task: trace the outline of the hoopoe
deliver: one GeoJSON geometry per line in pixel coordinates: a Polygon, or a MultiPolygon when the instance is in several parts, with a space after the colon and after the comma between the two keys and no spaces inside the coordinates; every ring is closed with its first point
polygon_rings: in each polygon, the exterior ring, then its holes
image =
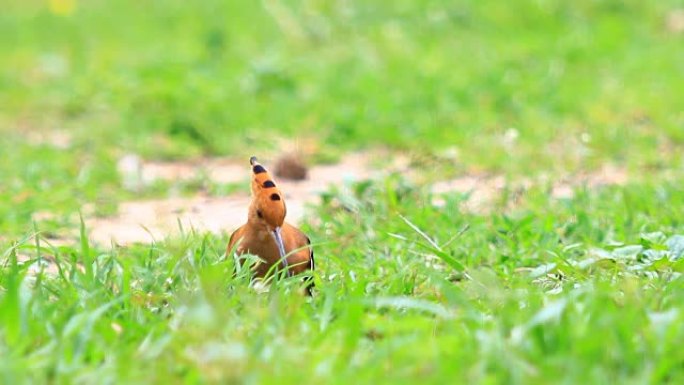
{"type": "MultiPolygon", "coordinates": [[[[309,269],[314,271],[314,256],[310,240],[301,230],[285,222],[286,208],[284,197],[266,169],[258,162],[256,157],[252,156],[249,161],[252,168],[252,179],[251,184],[252,198],[248,212],[247,223],[239,228],[231,235],[227,249],[228,254],[232,252],[235,246],[235,252],[238,256],[248,253],[257,256],[263,261],[256,266],[255,273],[257,277],[264,278],[275,264],[279,263],[282,270],[286,271],[288,276],[301,273],[309,269]]],[[[313,281],[309,279],[306,287],[307,293],[311,295],[313,281]]]]}

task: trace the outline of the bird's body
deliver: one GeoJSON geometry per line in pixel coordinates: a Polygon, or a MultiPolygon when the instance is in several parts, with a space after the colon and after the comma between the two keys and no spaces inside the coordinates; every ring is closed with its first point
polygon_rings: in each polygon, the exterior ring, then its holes
{"type": "MultiPolygon", "coordinates": [[[[242,239],[235,252],[239,255],[247,253],[259,256],[264,262],[260,264],[256,267],[256,276],[264,278],[273,265],[279,263],[281,258],[278,247],[269,232],[253,228],[246,224],[236,230],[231,237],[228,250],[232,249],[238,239],[242,239]]],[[[284,246],[286,253],[290,253],[287,257],[287,263],[289,271],[293,274],[299,274],[309,269],[313,269],[313,260],[312,253],[309,246],[309,239],[303,232],[288,223],[284,223],[282,229],[282,235],[284,246]]]]}
{"type": "MultiPolygon", "coordinates": [[[[290,276],[314,269],[314,259],[309,238],[300,230],[284,221],[286,213],[286,208],[282,194],[269,174],[257,161],[254,156],[249,160],[252,167],[252,201],[249,208],[247,223],[236,230],[231,236],[227,250],[228,254],[234,251],[238,256],[249,253],[257,256],[262,260],[255,268],[256,277],[265,278],[270,271],[274,272],[273,265],[280,264],[280,269],[285,269],[290,276]]],[[[310,294],[310,289],[313,284],[309,282],[307,289],[310,294]]]]}

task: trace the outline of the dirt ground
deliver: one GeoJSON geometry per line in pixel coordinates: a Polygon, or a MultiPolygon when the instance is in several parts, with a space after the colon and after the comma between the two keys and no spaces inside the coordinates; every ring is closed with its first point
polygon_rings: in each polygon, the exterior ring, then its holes
{"type": "MultiPolygon", "coordinates": [[[[128,244],[137,242],[148,243],[178,234],[180,228],[214,232],[231,231],[245,222],[250,198],[247,193],[237,193],[223,197],[197,196],[123,202],[119,206],[117,215],[103,218],[91,216],[85,219],[92,241],[101,244],[128,244]]],[[[464,205],[465,210],[485,211],[489,203],[506,189],[512,186],[521,191],[539,183],[545,183],[552,186],[551,193],[555,198],[570,198],[575,187],[584,185],[590,188],[614,184],[625,184],[629,178],[626,170],[613,165],[607,165],[594,172],[557,178],[553,180],[521,180],[512,184],[501,175],[464,175],[454,179],[437,182],[431,187],[435,196],[432,203],[438,206],[444,203],[441,196],[452,192],[471,193],[464,205]]],[[[302,220],[307,205],[317,203],[321,192],[325,191],[334,185],[341,186],[348,182],[379,178],[388,173],[387,167],[381,171],[370,164],[378,158],[378,154],[354,153],[346,156],[334,165],[314,166],[308,169],[308,178],[299,182],[275,178],[285,196],[288,211],[287,222],[297,223],[302,220]]],[[[208,159],[194,163],[182,162],[145,162],[134,156],[123,157],[119,165],[119,170],[124,181],[133,187],[138,183],[147,184],[159,179],[174,181],[191,178],[201,173],[211,180],[222,183],[249,183],[250,169],[247,165],[229,159],[208,159]]],[[[391,169],[407,171],[405,175],[413,175],[407,169],[408,159],[399,158],[392,162],[391,169]]],[[[267,167],[273,166],[264,162],[267,167]]]]}
{"type": "MultiPolygon", "coordinates": [[[[181,227],[186,230],[193,228],[202,231],[220,232],[233,230],[245,222],[250,198],[248,193],[238,192],[225,197],[194,196],[124,202],[118,206],[118,215],[104,218],[92,217],[85,219],[92,241],[102,244],[113,242],[120,244],[155,241],[178,233],[181,227]]],[[[321,193],[334,185],[341,186],[345,183],[380,177],[382,173],[368,166],[372,157],[367,154],[352,154],[333,165],[324,165],[308,168],[308,179],[297,181],[276,178],[279,188],[283,191],[288,210],[286,221],[293,223],[300,222],[304,214],[306,205],[317,202],[321,193]]],[[[217,183],[244,183],[248,186],[251,169],[246,162],[240,163],[234,160],[218,159],[208,159],[198,162],[145,162],[134,156],[126,156],[119,163],[119,171],[125,184],[134,189],[141,183],[148,184],[160,179],[171,181],[190,179],[200,174],[217,183]]],[[[271,164],[265,163],[266,168],[272,169],[271,164]]]]}

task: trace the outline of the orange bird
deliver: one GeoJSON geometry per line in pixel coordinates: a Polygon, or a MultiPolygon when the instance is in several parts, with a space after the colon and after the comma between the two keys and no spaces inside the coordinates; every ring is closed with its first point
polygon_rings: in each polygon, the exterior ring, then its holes
{"type": "MultiPolygon", "coordinates": [[[[234,250],[238,256],[248,253],[257,256],[261,259],[261,263],[257,264],[255,271],[257,277],[264,278],[275,264],[280,264],[282,269],[290,276],[301,273],[309,269],[314,271],[314,256],[310,240],[301,230],[285,222],[286,207],[283,195],[266,169],[258,162],[256,157],[252,156],[250,162],[252,169],[252,180],[251,184],[252,198],[248,213],[247,223],[239,228],[231,235],[227,249],[228,254],[234,250]]],[[[313,282],[308,278],[307,292],[310,296],[313,282]]]]}

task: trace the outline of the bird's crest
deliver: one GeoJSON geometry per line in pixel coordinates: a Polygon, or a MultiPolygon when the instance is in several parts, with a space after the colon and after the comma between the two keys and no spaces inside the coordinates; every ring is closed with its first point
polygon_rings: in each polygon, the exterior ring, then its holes
{"type": "Polygon", "coordinates": [[[252,181],[251,185],[252,197],[252,202],[250,209],[257,218],[262,219],[269,225],[275,228],[283,225],[284,220],[286,213],[286,208],[283,195],[276,185],[269,172],[260,164],[255,156],[250,157],[250,164],[252,167],[252,181]]]}

